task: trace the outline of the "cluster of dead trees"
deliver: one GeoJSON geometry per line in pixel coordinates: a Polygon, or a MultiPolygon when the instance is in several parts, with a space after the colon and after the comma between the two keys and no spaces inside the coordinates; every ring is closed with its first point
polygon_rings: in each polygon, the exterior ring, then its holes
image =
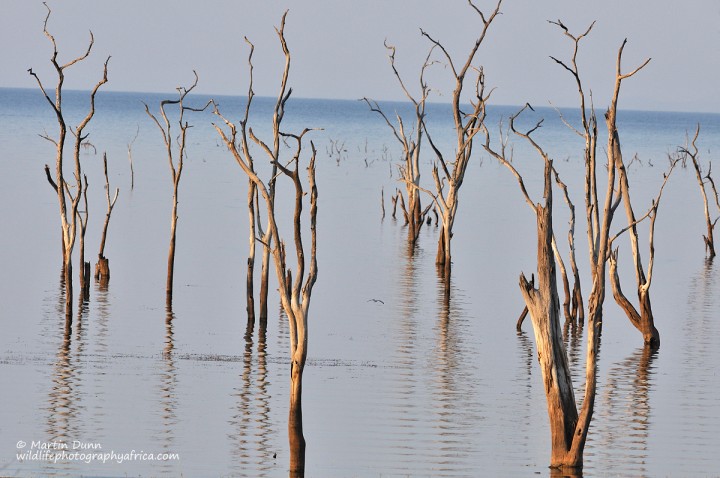
{"type": "MultiPolygon", "coordinates": [[[[86,141],[88,136],[83,132],[95,114],[95,100],[97,92],[108,80],[108,57],[104,63],[102,78],[96,83],[90,94],[90,106],[86,115],[75,128],[67,125],[63,110],[63,87],[66,70],[85,59],[90,55],[94,42],[94,38],[91,31],[87,51],[64,64],[59,61],[57,43],[47,27],[51,12],[50,8],[46,5],[48,12],[44,22],[43,32],[51,43],[53,51],[50,61],[57,75],[54,98],[47,92],[41,79],[31,68],[27,71],[35,79],[41,91],[55,114],[59,128],[57,137],[52,137],[47,134],[40,135],[55,145],[56,152],[55,171],[51,173],[49,166],[45,164],[45,174],[50,185],[57,196],[59,207],[62,237],[63,279],[65,298],[66,320],[72,321],[72,300],[73,290],[72,267],[72,256],[76,241],[79,241],[79,282],[81,291],[80,298],[81,304],[89,299],[90,275],[90,263],[85,261],[85,239],[89,217],[88,191],[89,183],[81,163],[81,149],[88,145],[86,141]],[[66,143],[68,130],[74,138],[71,159],[73,167],[72,179],[65,174],[66,143]]],[[[104,253],[110,217],[119,193],[117,188],[112,199],[107,169],[107,155],[103,154],[107,208],[101,236],[99,253],[95,269],[95,278],[103,285],[107,285],[110,273],[109,262],[104,253]]]]}
{"type": "MultiPolygon", "coordinates": [[[[318,275],[316,227],[318,190],[315,181],[316,148],[311,141],[306,181],[301,174],[301,162],[307,151],[305,136],[312,129],[294,133],[281,130],[286,107],[292,91],[288,83],[291,56],[284,34],[286,12],[276,30],[285,59],[278,96],[272,120],[272,132],[269,140],[258,139],[248,121],[253,101],[253,44],[246,39],[250,49],[248,58],[250,81],[244,118],[237,125],[222,115],[220,105],[211,100],[202,107],[187,106],[185,99],[199,83],[197,73],[191,87],[178,87],[178,99],[160,101],[159,114],[154,114],[146,103],[145,110],[162,135],[172,180],[172,204],[170,242],[168,254],[166,297],[169,321],[172,316],[172,306],[175,248],[177,232],[179,187],[186,155],[187,134],[191,126],[185,115],[189,112],[200,112],[212,105],[214,114],[220,121],[214,126],[226,147],[248,178],[248,210],[250,229],[247,277],[247,302],[248,330],[252,331],[256,315],[255,307],[254,278],[256,244],[261,244],[262,259],[258,315],[263,329],[267,322],[270,258],[274,264],[281,304],[289,322],[290,338],[291,386],[288,428],[291,454],[290,464],[291,476],[302,476],[304,472],[305,442],[302,427],[302,376],[307,356],[309,307],[312,291],[318,275]],[[282,178],[288,178],[295,195],[291,227],[293,242],[287,245],[276,215],[276,186],[282,178]],[[256,168],[250,142],[258,146],[271,166],[271,174],[264,180],[256,168]],[[308,248],[303,238],[303,216],[309,220],[310,243],[308,248]],[[296,259],[295,268],[288,264],[288,255],[294,252],[296,259]],[[310,209],[303,213],[307,201],[310,209]]],[[[43,32],[51,42],[53,49],[51,61],[58,76],[54,100],[48,95],[40,78],[33,71],[29,70],[55,113],[59,127],[58,139],[42,135],[56,146],[55,176],[46,165],[46,175],[58,198],[62,231],[63,272],[65,291],[67,325],[72,319],[72,256],[76,239],[79,235],[80,284],[83,301],[88,299],[90,266],[84,259],[84,242],[89,216],[87,189],[88,181],[83,171],[80,152],[88,136],[82,132],[94,115],[96,93],[108,80],[107,69],[109,58],[104,65],[103,76],[90,93],[90,111],[76,128],[68,128],[63,112],[63,86],[66,70],[89,56],[94,42],[92,32],[88,48],[84,54],[64,64],[59,63],[57,45],[47,26],[51,11],[49,6],[43,32]],[[65,170],[65,145],[68,129],[75,138],[72,160],[74,184],[69,184],[65,170]]],[[[119,188],[111,199],[107,167],[107,155],[103,155],[107,206],[95,276],[106,284],[109,277],[109,260],[103,255],[111,213],[119,193],[119,188]]],[[[127,147],[132,175],[131,142],[127,147]]]]}
{"type": "MultiPolygon", "coordinates": [[[[403,151],[399,172],[404,188],[393,197],[394,211],[399,202],[407,228],[410,251],[415,248],[422,227],[432,211],[440,225],[436,261],[448,295],[452,263],[451,244],[461,191],[477,139],[482,150],[510,170],[537,222],[537,268],[530,278],[521,273],[518,284],[526,306],[517,327],[530,314],[547,401],[551,433],[551,467],[572,469],[582,467],[583,451],[593,413],[606,286],[609,279],[613,297],[651,350],[660,347],[660,335],[654,322],[650,293],[655,258],[654,231],[663,191],[677,163],[691,158],[704,203],[707,231],[703,238],[709,259],[715,256],[713,230],[720,217],[711,217],[712,198],[720,211],[720,203],[709,165],[704,174],[697,145],[699,126],[692,141],[673,159],[646,213],[636,215],[617,127],[618,104],[621,84],[647,66],[649,59],[628,73],[623,71],[621,63],[625,42],[618,49],[614,90],[605,117],[607,139],[605,168],[598,164],[598,125],[594,107],[585,91],[577,62],[580,44],[594,26],[575,36],[561,21],[553,22],[573,44],[570,60],[551,59],[570,74],[578,91],[580,127],[565,123],[583,140],[584,202],[589,258],[590,293],[584,299],[575,251],[576,210],[568,188],[545,149],[532,136],[542,125],[542,120],[526,131],[516,128],[516,120],[531,107],[528,103],[510,118],[507,130],[502,127],[495,142],[486,120],[490,96],[482,67],[475,64],[479,51],[500,11],[502,0],[487,15],[470,0],[468,4],[479,20],[477,37],[462,62],[452,56],[438,39],[420,30],[430,47],[419,74],[419,92],[413,93],[395,65],[396,48],[386,42],[391,70],[415,111],[410,121],[396,114],[393,121],[374,100],[363,98],[370,109],[384,120],[403,151]],[[452,151],[442,151],[426,122],[426,106],[431,90],[425,77],[437,54],[455,82],[450,105],[456,140],[452,151]],[[584,398],[577,408],[560,320],[562,314],[569,323],[588,321],[584,398]],[[544,164],[542,201],[533,200],[512,158],[511,137],[527,143],[544,164]],[[618,271],[619,251],[614,242],[623,235],[628,235],[636,281],[637,307],[623,292],[618,271]],[[553,198],[557,187],[570,214],[567,243],[570,278],[555,234],[553,198]],[[421,184],[421,153],[425,144],[434,158],[431,174],[433,188],[421,184]],[[638,224],[647,220],[648,262],[642,262],[638,224]],[[622,203],[626,220],[623,226],[613,228],[615,214],[622,203]],[[560,307],[559,282],[565,299],[560,307]]],[[[145,110],[163,136],[172,182],[171,232],[167,267],[166,300],[171,312],[179,193],[189,125],[185,113],[205,111],[210,105],[217,120],[214,126],[227,151],[248,178],[247,207],[249,226],[246,290],[247,330],[252,331],[257,317],[263,330],[267,322],[270,268],[274,268],[283,312],[287,316],[290,333],[291,388],[288,427],[291,453],[290,474],[301,476],[304,470],[305,444],[302,427],[302,377],[307,357],[309,304],[318,273],[316,228],[318,191],[315,180],[316,149],[312,141],[307,149],[305,136],[313,129],[291,132],[282,130],[286,107],[292,93],[289,83],[291,57],[285,34],[286,11],[276,31],[285,60],[267,139],[258,138],[249,122],[253,101],[253,45],[247,38],[249,81],[244,116],[236,123],[222,115],[221,106],[212,100],[201,107],[188,106],[185,99],[199,83],[195,71],[192,86],[178,88],[178,99],[160,101],[158,115],[145,104],[145,110]],[[290,225],[292,241],[287,245],[276,211],[276,189],[285,179],[294,193],[290,225]],[[258,246],[261,257],[258,302],[255,293],[258,246]],[[303,237],[303,220],[309,220],[309,250],[303,237]],[[308,157],[305,178],[300,169],[304,157],[308,157]],[[265,167],[259,167],[256,155],[265,158],[265,167]],[[294,269],[287,261],[294,253],[296,262],[294,269]]],[[[80,284],[83,300],[88,300],[90,266],[84,259],[84,241],[89,219],[88,184],[79,153],[88,136],[83,131],[94,116],[96,93],[108,80],[106,59],[102,77],[90,93],[90,111],[75,128],[67,126],[63,113],[62,93],[65,70],[88,57],[93,45],[92,33],[87,52],[61,65],[55,40],[48,31],[49,7],[43,30],[53,47],[51,62],[58,76],[53,101],[39,77],[29,69],[56,115],[59,128],[58,138],[42,135],[56,146],[55,175],[45,166],[47,178],[57,196],[60,213],[67,318],[72,310],[72,253],[79,236],[80,284]],[[74,138],[72,179],[65,172],[65,145],[68,129],[74,138]]],[[[95,276],[107,283],[110,265],[104,253],[109,221],[119,190],[111,198],[106,155],[103,156],[107,208],[95,276]]],[[[127,149],[132,171],[131,142],[127,149]]]]}
{"type": "Polygon", "coordinates": [[[485,91],[484,73],[481,68],[474,67],[473,63],[491,25],[499,14],[502,0],[500,0],[493,11],[487,16],[470,1],[469,4],[481,20],[478,35],[467,56],[463,62],[459,62],[450,55],[441,42],[421,29],[421,34],[431,45],[419,75],[420,90],[419,97],[411,93],[395,65],[395,48],[386,43],[393,72],[405,95],[415,107],[415,117],[410,131],[400,115],[396,115],[396,127],[375,101],[364,98],[371,110],[381,115],[402,147],[403,164],[399,168],[401,181],[405,183],[407,202],[400,191],[394,200],[400,202],[408,229],[408,235],[411,247],[415,246],[421,228],[429,211],[433,208],[441,223],[436,258],[436,263],[449,287],[452,260],[451,247],[452,232],[459,206],[459,194],[472,154],[475,136],[482,131],[486,116],[486,105],[491,93],[485,91]],[[433,140],[426,122],[425,105],[431,90],[425,79],[426,70],[433,65],[432,55],[435,50],[439,50],[450,70],[454,84],[451,101],[456,143],[454,151],[443,153],[433,140]],[[424,136],[437,159],[431,172],[435,189],[431,190],[420,186],[420,154],[424,136]],[[475,74],[470,112],[463,111],[464,91],[468,74],[475,74]],[[420,198],[422,192],[430,197],[430,204],[423,209],[420,198]]]}
{"type": "Polygon", "coordinates": [[[296,133],[284,132],[282,126],[286,104],[293,90],[288,85],[291,56],[284,32],[287,10],[276,31],[285,60],[273,116],[270,142],[255,135],[248,121],[253,99],[253,58],[254,46],[246,37],[250,50],[248,57],[250,77],[245,113],[238,126],[223,115],[219,104],[215,103],[213,112],[219,120],[214,126],[220,137],[236,162],[249,179],[247,204],[250,229],[250,249],[247,278],[247,309],[249,330],[254,322],[254,280],[255,242],[262,244],[263,257],[261,273],[260,314],[261,328],[267,319],[267,305],[269,262],[268,257],[272,255],[282,309],[288,319],[290,344],[290,401],[288,423],[288,433],[290,449],[290,476],[304,476],[305,460],[305,443],[302,424],[302,378],[307,356],[309,307],[313,288],[318,275],[316,226],[318,192],[315,180],[316,147],[310,141],[310,156],[307,168],[307,193],[304,188],[299,166],[304,152],[304,136],[312,130],[308,128],[296,133]],[[288,249],[276,215],[276,182],[283,177],[288,178],[294,190],[292,229],[293,242],[288,249]],[[262,179],[249,142],[255,143],[271,166],[270,177],[262,179]],[[306,245],[302,235],[303,205],[309,201],[310,242],[309,257],[306,256],[306,245]],[[296,263],[294,270],[288,263],[288,256],[294,247],[296,263]],[[287,151],[282,151],[283,142],[289,143],[287,151]],[[265,215],[264,228],[261,211],[264,207],[265,215]]]}
{"type": "MultiPolygon", "coordinates": [[[[637,216],[631,199],[630,183],[621,148],[617,126],[618,100],[622,81],[633,76],[649,63],[649,59],[630,72],[624,73],[620,64],[626,41],[618,49],[614,91],[605,118],[608,134],[606,152],[606,186],[604,192],[598,188],[598,131],[595,110],[584,89],[577,62],[581,40],[589,34],[594,24],[580,35],[574,35],[561,21],[553,22],[572,42],[573,52],[569,62],[550,57],[571,75],[578,90],[581,127],[577,128],[562,120],[584,140],[585,202],[591,288],[588,296],[586,314],[575,250],[575,205],[551,158],[531,135],[542,126],[542,120],[526,131],[516,129],[515,119],[532,106],[528,104],[510,118],[509,130],[500,129],[499,141],[493,144],[486,114],[490,92],[486,92],[484,68],[472,65],[490,25],[500,12],[501,0],[487,16],[469,0],[469,5],[480,18],[479,35],[461,67],[440,42],[421,29],[422,36],[430,42],[430,48],[419,74],[419,93],[413,96],[395,65],[395,48],[387,44],[391,68],[403,92],[414,107],[415,114],[411,122],[397,114],[394,123],[375,101],[364,98],[371,111],[381,116],[402,148],[403,161],[399,167],[400,179],[405,185],[405,200],[400,189],[393,198],[393,211],[400,204],[408,231],[410,250],[414,249],[421,228],[431,207],[441,217],[436,263],[442,271],[447,289],[450,279],[452,230],[458,208],[459,193],[471,155],[476,135],[484,136],[483,149],[513,174],[527,203],[535,214],[537,223],[537,278],[520,275],[520,288],[526,307],[518,322],[518,329],[528,312],[532,320],[539,360],[545,387],[552,439],[551,468],[581,468],[583,451],[593,411],[596,388],[597,357],[602,329],[602,318],[608,275],[614,299],[641,334],[647,348],[658,349],[660,336],[655,324],[650,297],[650,289],[655,258],[654,231],[663,191],[681,156],[670,157],[670,165],[646,213],[637,216]],[[449,160],[436,145],[427,125],[425,107],[431,89],[425,80],[426,70],[434,64],[433,55],[436,49],[455,80],[451,104],[457,143],[449,160]],[[587,316],[587,348],[584,396],[579,409],[576,404],[560,321],[561,312],[558,283],[562,283],[564,294],[562,309],[567,322],[582,323],[587,316]],[[512,148],[508,148],[511,136],[527,142],[544,162],[543,203],[531,200],[522,175],[513,165],[512,148]],[[557,185],[571,213],[567,235],[572,285],[553,228],[553,184],[557,185]],[[622,234],[629,237],[638,301],[637,307],[623,292],[618,271],[619,249],[614,243],[622,234]],[[420,159],[423,138],[427,140],[435,160],[431,173],[435,189],[421,185],[420,159]],[[469,73],[473,74],[474,88],[468,111],[461,109],[463,87],[469,73]],[[648,261],[646,266],[642,259],[638,225],[647,220],[648,261]],[[613,232],[613,218],[622,203],[627,223],[613,232]],[[423,208],[420,201],[421,192],[429,196],[430,204],[423,208]]],[[[704,177],[697,160],[696,134],[691,145],[680,150],[684,158],[692,159],[704,201],[707,233],[703,236],[708,257],[714,257],[713,229],[719,218],[711,218],[707,189],[711,191],[719,210],[718,194],[709,169],[704,177]]]]}

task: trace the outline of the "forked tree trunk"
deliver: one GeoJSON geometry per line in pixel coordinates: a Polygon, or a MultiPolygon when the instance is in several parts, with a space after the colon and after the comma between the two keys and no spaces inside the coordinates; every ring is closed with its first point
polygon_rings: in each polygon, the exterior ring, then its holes
{"type": "MultiPolygon", "coordinates": [[[[74,157],[74,174],[76,195],[73,197],[65,180],[63,171],[64,149],[67,131],[67,127],[62,110],[62,92],[65,76],[65,70],[88,57],[94,44],[94,38],[91,32],[88,47],[84,54],[69,61],[62,65],[58,62],[58,51],[56,41],[52,34],[48,31],[47,26],[51,13],[50,9],[46,4],[47,14],[44,23],[43,32],[52,44],[53,50],[51,61],[57,75],[57,83],[54,102],[47,93],[40,78],[29,68],[28,73],[34,77],[41,91],[55,113],[59,128],[58,140],[53,139],[46,135],[41,136],[52,142],[56,148],[56,163],[54,180],[50,177],[49,168],[45,167],[46,174],[58,197],[63,240],[63,263],[66,298],[66,320],[72,323],[72,254],[76,239],[78,216],[78,205],[83,195],[82,172],[80,161],[80,146],[85,137],[82,132],[94,115],[95,109],[95,96],[100,87],[108,81],[107,72],[109,56],[104,63],[103,78],[95,85],[90,95],[90,108],[87,114],[72,132],[75,136],[74,157]],[[67,206],[67,197],[70,201],[70,212],[67,206]]],[[[81,263],[81,283],[85,276],[84,254],[81,263]]]]}
{"type": "MultiPolygon", "coordinates": [[[[698,149],[696,143],[700,130],[699,124],[691,145],[693,152],[686,149],[682,151],[691,157],[696,176],[700,189],[704,204],[704,213],[706,222],[707,232],[703,237],[708,258],[712,260],[716,254],[714,244],[714,228],[720,218],[717,218],[713,221],[710,216],[709,203],[705,186],[698,161],[698,149]]],[[[714,182],[711,177],[711,173],[709,170],[705,178],[708,180],[717,200],[717,193],[714,182]]],[[[720,210],[720,201],[717,206],[720,210]]]]}
{"type": "Polygon", "coordinates": [[[520,278],[520,287],[531,317],[546,396],[551,433],[551,466],[582,466],[582,449],[571,454],[574,434],[578,420],[578,416],[565,347],[562,338],[562,329],[560,325],[560,308],[557,287],[554,253],[552,245],[552,188],[550,182],[550,164],[546,164],[545,206],[536,205],[537,216],[538,246],[537,254],[538,264],[538,289],[535,288],[534,280],[528,281],[523,274],[520,278]]]}
{"type": "Polygon", "coordinates": [[[639,306],[639,312],[626,297],[622,291],[619,276],[617,270],[617,266],[618,250],[612,252],[609,260],[610,264],[610,280],[614,298],[618,304],[625,312],[632,325],[643,335],[644,343],[654,348],[660,347],[660,335],[654,324],[650,298],[649,293],[649,289],[639,288],[638,292],[639,306]]]}
{"type": "MultiPolygon", "coordinates": [[[[630,321],[643,335],[644,343],[658,348],[660,344],[660,336],[654,324],[654,319],[650,302],[649,287],[645,287],[647,281],[640,256],[637,227],[633,225],[630,228],[629,233],[638,287],[638,297],[640,301],[639,318],[638,313],[629,301],[618,299],[617,289],[621,295],[617,269],[612,265],[617,259],[617,250],[615,253],[614,258],[611,262],[611,278],[614,296],[619,305],[624,309],[630,321]]],[[[627,173],[619,150],[615,157],[621,194],[625,208],[628,224],[632,224],[637,222],[631,203],[627,173]]]]}

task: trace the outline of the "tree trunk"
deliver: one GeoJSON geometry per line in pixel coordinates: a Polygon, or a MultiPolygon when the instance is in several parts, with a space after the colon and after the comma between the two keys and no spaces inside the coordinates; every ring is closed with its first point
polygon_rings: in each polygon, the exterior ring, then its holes
{"type": "Polygon", "coordinates": [[[554,254],[552,247],[552,195],[546,187],[546,207],[537,206],[538,250],[538,289],[534,289],[534,280],[528,282],[523,274],[520,279],[520,287],[532,320],[547,402],[551,433],[551,467],[575,467],[582,466],[582,449],[572,454],[573,437],[578,420],[578,416],[567,358],[559,319],[560,309],[557,288],[554,254]]]}
{"type": "Polygon", "coordinates": [[[256,186],[252,181],[249,181],[248,188],[248,205],[249,227],[249,254],[247,262],[246,296],[246,307],[248,324],[253,324],[254,328],[255,316],[254,285],[254,267],[256,247],[256,240],[255,236],[256,232],[255,218],[256,210],[255,198],[256,186]]]}
{"type": "Polygon", "coordinates": [[[290,402],[288,424],[288,431],[290,455],[290,477],[303,477],[305,468],[305,452],[306,444],[303,433],[302,414],[302,378],[303,366],[293,360],[291,367],[291,379],[290,402]]]}
{"type": "MultiPolygon", "coordinates": [[[[110,188],[107,164],[107,155],[105,152],[103,156],[107,210],[102,232],[98,257],[98,261],[96,264],[94,278],[100,281],[102,286],[106,288],[109,282],[110,271],[109,270],[109,261],[104,255],[104,251],[112,210],[119,194],[119,188],[116,189],[114,199],[110,199],[110,188]]],[[[130,151],[131,145],[128,145],[128,151],[131,162],[131,172],[132,170],[132,159],[130,151]]]]}
{"type": "MultiPolygon", "coordinates": [[[[270,258],[270,251],[268,247],[263,247],[260,292],[260,300],[259,317],[261,321],[266,321],[268,316],[268,299],[270,258]]],[[[265,238],[269,240],[269,237],[265,238]]]]}
{"type": "Polygon", "coordinates": [[[177,195],[178,184],[176,181],[174,187],[173,203],[171,219],[171,230],[169,247],[167,267],[166,298],[168,302],[172,303],[174,272],[174,266],[176,239],[177,211],[178,206],[177,195]]]}
{"type": "Polygon", "coordinates": [[[450,220],[444,215],[439,237],[438,242],[438,246],[436,258],[436,265],[442,267],[446,278],[450,276],[451,270],[451,241],[452,233],[447,225],[450,220]]]}
{"type": "Polygon", "coordinates": [[[110,275],[109,260],[105,257],[99,254],[98,259],[96,264],[94,278],[99,281],[102,285],[106,287],[109,282],[110,275]]]}
{"type": "Polygon", "coordinates": [[[653,316],[649,294],[649,290],[641,287],[638,291],[638,295],[640,307],[639,313],[624,294],[621,287],[617,267],[618,252],[616,251],[610,254],[610,279],[614,297],[619,306],[623,309],[631,323],[634,326],[642,333],[645,344],[655,348],[660,347],[660,338],[659,333],[654,325],[653,316]]]}
{"type": "Polygon", "coordinates": [[[66,316],[66,320],[72,321],[72,312],[73,308],[72,301],[73,290],[72,277],[72,248],[66,245],[65,249],[64,266],[63,264],[64,274],[65,296],[66,316]]]}
{"type": "Polygon", "coordinates": [[[414,247],[417,242],[418,237],[423,224],[421,205],[418,191],[413,187],[408,186],[408,214],[409,218],[408,239],[409,243],[414,247]]]}

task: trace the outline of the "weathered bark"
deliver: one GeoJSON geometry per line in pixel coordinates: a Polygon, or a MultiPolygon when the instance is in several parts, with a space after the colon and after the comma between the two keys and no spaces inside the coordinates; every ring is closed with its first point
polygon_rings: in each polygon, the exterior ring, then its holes
{"type": "Polygon", "coordinates": [[[538,253],[538,286],[536,290],[534,281],[528,281],[523,274],[520,278],[520,288],[528,308],[535,334],[537,350],[546,394],[550,424],[552,449],[551,466],[567,465],[576,466],[582,463],[582,455],[570,457],[568,464],[568,452],[571,448],[578,417],[565,347],[562,338],[554,253],[552,245],[552,209],[551,164],[547,162],[545,174],[545,206],[537,205],[538,253]]]}
{"type": "Polygon", "coordinates": [[[167,265],[166,294],[166,301],[169,305],[172,301],[173,291],[174,269],[177,223],[178,198],[179,186],[182,174],[183,164],[186,154],[186,139],[187,131],[190,127],[189,123],[184,119],[185,111],[192,111],[198,112],[206,109],[210,102],[201,108],[194,108],[184,105],[185,97],[197,86],[198,76],[194,70],[194,83],[188,88],[178,87],[179,96],[178,100],[161,100],[159,108],[163,123],[150,111],[148,105],[144,104],[146,112],[160,130],[166,149],[167,157],[170,170],[173,190],[172,203],[170,240],[167,265]],[[167,105],[178,105],[178,125],[180,129],[180,133],[177,138],[177,160],[174,159],[174,149],[172,127],[165,109],[167,105]]]}
{"type": "MultiPolygon", "coordinates": [[[[94,38],[91,31],[87,49],[85,53],[62,65],[58,61],[58,51],[55,39],[49,32],[47,27],[51,12],[50,8],[46,6],[48,11],[44,23],[43,32],[52,44],[53,51],[51,62],[57,75],[54,101],[47,93],[40,78],[29,68],[28,73],[34,77],[41,91],[55,113],[59,129],[57,140],[45,135],[41,136],[55,145],[56,149],[56,157],[55,178],[50,178],[49,169],[46,165],[46,175],[58,198],[63,242],[63,263],[65,290],[66,318],[72,322],[72,254],[77,233],[79,204],[82,197],[82,170],[80,162],[80,146],[87,136],[83,136],[83,130],[95,114],[95,96],[100,87],[108,81],[107,74],[108,57],[104,64],[103,78],[95,85],[90,95],[90,108],[88,113],[71,133],[75,135],[74,160],[75,196],[73,196],[64,175],[64,148],[68,130],[62,109],[62,94],[65,76],[65,70],[88,57],[94,44],[94,38]],[[68,212],[68,201],[70,205],[68,212]]],[[[85,272],[84,263],[81,268],[81,275],[85,272]]]]}
{"type": "MultiPolygon", "coordinates": [[[[624,42],[618,53],[615,88],[611,104],[606,114],[608,129],[608,168],[607,185],[602,211],[597,189],[595,150],[597,131],[592,107],[590,121],[585,116],[585,97],[575,61],[579,42],[590,30],[579,36],[573,36],[561,22],[556,22],[575,43],[571,69],[561,61],[555,60],[574,75],[580,94],[583,126],[585,143],[586,175],[586,210],[588,218],[588,238],[590,250],[590,267],[593,285],[588,298],[588,325],[584,399],[580,410],[576,406],[568,366],[568,362],[559,322],[559,303],[555,265],[554,241],[552,227],[552,162],[529,135],[541,126],[541,121],[527,133],[518,133],[514,127],[515,116],[511,117],[510,127],[514,133],[528,140],[545,161],[545,205],[533,205],[519,175],[512,165],[508,166],[515,174],[526,200],[536,212],[538,236],[538,288],[533,277],[529,282],[523,274],[520,279],[521,290],[532,320],[546,395],[551,432],[551,467],[560,469],[562,473],[576,474],[583,464],[583,452],[594,408],[597,382],[597,357],[601,335],[603,305],[605,297],[606,265],[612,243],[609,233],[614,213],[622,197],[616,197],[616,174],[621,153],[615,120],[621,81],[639,71],[648,61],[629,74],[621,74],[620,67],[624,42]]],[[[510,165],[503,154],[494,153],[490,148],[489,134],[487,130],[486,149],[505,164],[510,165]]]]}

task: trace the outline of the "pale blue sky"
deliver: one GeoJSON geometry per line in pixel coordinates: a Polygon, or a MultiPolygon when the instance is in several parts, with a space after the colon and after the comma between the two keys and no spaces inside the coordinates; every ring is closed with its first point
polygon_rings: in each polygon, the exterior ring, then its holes
{"type": "MultiPolygon", "coordinates": [[[[66,88],[88,89],[97,81],[103,59],[111,54],[109,91],[169,91],[192,80],[192,68],[200,74],[199,92],[215,94],[245,94],[247,85],[247,52],[243,35],[255,42],[256,92],[261,95],[274,95],[278,85],[281,54],[273,27],[278,24],[283,11],[290,8],[285,32],[294,58],[290,81],[297,97],[401,99],[402,95],[388,65],[383,40],[397,45],[397,62],[411,87],[416,85],[417,73],[429,46],[419,33],[420,27],[439,38],[456,57],[464,59],[476,34],[480,21],[465,1],[399,0],[256,0],[205,0],[199,3],[162,0],[99,1],[95,0],[48,0],[53,12],[49,25],[58,42],[62,61],[78,54],[84,49],[91,28],[97,41],[90,61],[68,73],[66,88]]],[[[624,57],[628,70],[649,56],[653,61],[641,74],[624,84],[620,107],[636,109],[720,112],[720,1],[716,0],[504,0],[503,15],[495,21],[477,60],[484,66],[488,85],[496,87],[495,104],[532,104],[574,106],[577,92],[569,76],[549,59],[549,54],[568,59],[572,45],[547,19],[560,19],[575,32],[584,31],[594,19],[597,23],[580,54],[580,64],[588,89],[592,88],[597,108],[606,108],[612,87],[617,49],[625,37],[629,38],[624,57]]],[[[50,84],[50,44],[41,32],[46,9],[39,0],[1,0],[0,5],[0,87],[34,87],[26,70],[31,66],[50,84]]],[[[439,65],[430,78],[446,99],[448,93],[447,72],[439,65]]],[[[475,3],[487,12],[494,2],[479,0],[475,3]]]]}

